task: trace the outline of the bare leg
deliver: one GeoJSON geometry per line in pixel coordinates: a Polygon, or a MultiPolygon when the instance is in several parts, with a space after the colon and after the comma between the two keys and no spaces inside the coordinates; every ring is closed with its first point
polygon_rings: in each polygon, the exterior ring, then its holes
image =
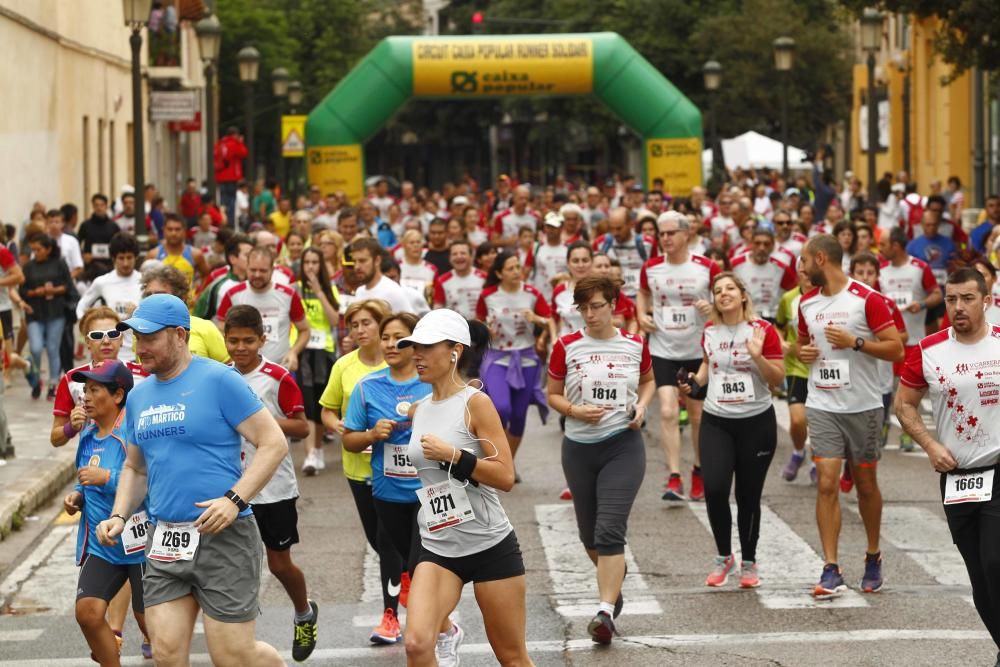
{"type": "Polygon", "coordinates": [[[841,526],[841,510],[839,502],[839,483],[841,467],[844,459],[836,458],[823,458],[816,461],[818,476],[816,506],[816,518],[824,554],[825,563],[837,563],[839,534],[841,526]]]}
{"type": "Polygon", "coordinates": [[[199,606],[191,594],[181,598],[152,606],[146,608],[145,614],[152,644],[154,660],[157,667],[188,667],[190,663],[190,645],[199,606]]]}
{"type": "Polygon", "coordinates": [[[496,581],[477,583],[474,587],[477,602],[482,613],[487,636],[495,656],[500,664],[505,667],[517,667],[533,665],[528,655],[526,644],[526,618],[525,601],[526,579],[524,575],[496,581]]]}
{"type": "Polygon", "coordinates": [[[117,644],[111,628],[105,620],[108,604],[100,598],[85,597],[77,600],[75,609],[76,619],[87,641],[95,660],[103,667],[117,667],[120,663],[117,644]]]}
{"type": "Polygon", "coordinates": [[[449,613],[458,605],[464,583],[453,573],[433,563],[423,562],[417,565],[411,584],[408,603],[406,632],[404,636],[408,667],[425,667],[436,666],[435,648],[438,633],[450,630],[449,613]]]}
{"type": "Polygon", "coordinates": [[[851,468],[856,487],[858,498],[859,510],[866,532],[868,553],[874,554],[879,552],[881,518],[883,503],[877,480],[877,467],[873,464],[858,465],[851,461],[851,468]]]}
{"type": "Polygon", "coordinates": [[[217,667],[284,667],[285,664],[275,648],[264,642],[255,640],[255,620],[238,623],[223,623],[203,614],[206,641],[212,662],[217,667]]]}
{"type": "Polygon", "coordinates": [[[676,387],[668,386],[662,386],[657,389],[657,394],[660,406],[661,434],[669,474],[680,474],[680,442],[678,396],[678,391],[676,387]]]}

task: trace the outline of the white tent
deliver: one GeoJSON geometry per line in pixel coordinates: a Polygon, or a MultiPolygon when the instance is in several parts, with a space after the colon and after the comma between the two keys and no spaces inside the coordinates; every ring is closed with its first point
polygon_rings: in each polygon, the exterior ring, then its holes
{"type": "MultiPolygon", "coordinates": [[[[782,146],[781,142],[752,131],[750,131],[731,139],[722,139],[723,160],[727,169],[733,169],[737,167],[750,168],[758,168],[765,167],[775,169],[782,169],[782,146]]],[[[801,170],[810,169],[811,165],[804,162],[806,157],[804,150],[788,145],[788,162],[790,170],[801,170]]],[[[707,156],[708,165],[711,163],[710,151],[706,150],[703,156],[703,164],[707,156]]]]}

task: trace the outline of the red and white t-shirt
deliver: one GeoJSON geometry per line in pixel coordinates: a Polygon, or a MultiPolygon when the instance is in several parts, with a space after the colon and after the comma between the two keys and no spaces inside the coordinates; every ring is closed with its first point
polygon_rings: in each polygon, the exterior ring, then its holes
{"type": "Polygon", "coordinates": [[[518,214],[513,208],[509,208],[499,213],[494,219],[492,238],[517,238],[520,228],[526,226],[537,232],[538,227],[540,223],[540,218],[537,213],[529,209],[525,209],[524,213],[518,214]]]}
{"type": "Polygon", "coordinates": [[[292,322],[300,322],[306,318],[305,310],[300,297],[296,291],[287,285],[272,282],[271,287],[263,292],[257,292],[251,288],[248,282],[244,281],[229,289],[223,297],[218,310],[217,319],[222,322],[231,307],[237,305],[251,305],[259,311],[263,320],[264,333],[267,338],[260,352],[265,358],[281,360],[291,349],[290,338],[290,331],[292,322]]]}
{"type": "MultiPolygon", "coordinates": [[[[85,383],[71,381],[71,376],[77,372],[91,371],[94,367],[92,363],[74,368],[62,376],[57,385],[53,406],[53,415],[69,417],[74,407],[83,406],[83,399],[85,383]]],[[[149,377],[140,364],[130,361],[123,362],[132,374],[134,386],[149,377]]]]}
{"type": "Polygon", "coordinates": [[[639,287],[639,275],[644,264],[648,260],[658,255],[656,240],[647,235],[638,235],[633,233],[627,241],[623,242],[618,241],[612,234],[608,233],[600,236],[593,242],[592,247],[595,252],[605,252],[609,258],[617,259],[621,265],[623,283],[622,290],[631,297],[635,297],[639,287]]]}
{"type": "MultiPolygon", "coordinates": [[[[535,346],[534,326],[521,314],[526,310],[547,318],[551,316],[549,305],[539,291],[528,283],[522,282],[520,288],[514,292],[507,292],[497,284],[482,291],[476,307],[476,317],[487,324],[493,334],[491,346],[498,350],[529,349],[535,346]]],[[[534,361],[527,360],[530,366],[534,361]]],[[[507,362],[500,360],[501,365],[507,362]]]]}
{"type": "MultiPolygon", "coordinates": [[[[791,233],[791,234],[788,240],[778,242],[778,246],[786,251],[796,259],[801,255],[802,250],[809,239],[799,232],[796,231],[791,233]]],[[[794,261],[792,264],[794,268],[794,261]]]]}
{"type": "Polygon", "coordinates": [[[567,248],[564,244],[550,245],[546,243],[536,244],[533,254],[533,269],[530,282],[540,291],[547,300],[551,298],[553,292],[552,281],[556,275],[567,272],[567,248]]]}
{"type": "Polygon", "coordinates": [[[712,260],[700,255],[690,255],[688,260],[681,264],[671,264],[662,256],[650,259],[643,267],[640,273],[640,289],[650,294],[653,316],[657,329],[649,335],[650,352],[654,357],[675,360],[700,359],[702,355],[699,344],[699,335],[706,322],[694,306],[700,300],[711,302],[710,282],[720,271],[718,265],[712,260]]]}
{"type": "Polygon", "coordinates": [[[825,296],[818,287],[803,295],[799,304],[798,332],[800,343],[816,345],[820,351],[819,358],[811,365],[806,406],[831,412],[857,413],[882,407],[882,384],[879,377],[879,360],[872,356],[849,348],[835,348],[827,339],[823,332],[827,326],[837,326],[845,329],[853,337],[875,340],[878,332],[895,325],[884,296],[857,281],[849,279],[848,284],[837,295],[825,296]]]}
{"type": "Polygon", "coordinates": [[[995,465],[1000,457],[1000,337],[1000,326],[993,325],[983,339],[973,344],[960,343],[954,337],[952,328],[946,329],[926,337],[908,351],[900,382],[914,389],[927,389],[930,395],[939,442],[949,449],[961,469],[995,465]]]}
{"type": "MultiPolygon", "coordinates": [[[[264,358],[257,368],[242,377],[253,390],[273,417],[280,419],[287,418],[304,411],[304,400],[300,389],[291,373],[283,367],[264,358]]],[[[299,493],[296,478],[295,470],[290,449],[266,485],[253,500],[253,504],[267,504],[298,497],[299,493]]],[[[257,448],[241,436],[241,460],[244,471],[251,463],[257,448]]]]}
{"type": "Polygon", "coordinates": [[[557,324],[557,332],[559,336],[565,336],[581,329],[586,325],[582,316],[577,310],[574,302],[573,289],[569,282],[562,282],[554,288],[551,303],[551,308],[557,324]]]}
{"type": "Polygon", "coordinates": [[[437,276],[437,268],[432,264],[423,260],[416,264],[412,264],[405,262],[400,263],[400,284],[404,287],[416,290],[423,296],[427,287],[433,284],[437,276]]]}
{"type": "MultiPolygon", "coordinates": [[[[17,260],[9,250],[0,244],[0,277],[6,277],[10,269],[17,265],[17,260]]],[[[0,290],[0,312],[12,310],[12,303],[10,298],[8,289],[5,287],[0,290]]]]}
{"type": "MultiPolygon", "coordinates": [[[[893,392],[894,388],[894,374],[903,365],[883,360],[878,360],[879,370],[879,376],[881,383],[881,390],[883,394],[889,394],[893,392]]],[[[905,323],[902,312],[896,305],[891,298],[882,294],[883,299],[888,307],[894,323],[901,336],[906,332],[905,323]]]]}
{"type": "Polygon", "coordinates": [[[468,319],[474,318],[476,314],[476,308],[486,277],[486,273],[478,269],[473,269],[467,276],[461,276],[453,271],[449,271],[435,280],[433,303],[437,306],[442,306],[456,311],[468,319]]]}
{"type": "Polygon", "coordinates": [[[707,323],[702,336],[701,345],[708,363],[709,374],[708,389],[703,408],[711,414],[720,417],[752,417],[765,411],[772,406],[771,394],[767,383],[747,350],[747,344],[757,328],[764,329],[763,357],[770,360],[784,360],[780,337],[775,327],[765,320],[758,319],[750,322],[744,321],[733,325],[707,323]]]}
{"type": "Polygon", "coordinates": [[[625,430],[630,420],[629,413],[637,402],[640,376],[650,371],[652,364],[647,344],[641,336],[618,330],[618,334],[609,339],[594,339],[580,330],[556,340],[550,356],[548,374],[554,379],[564,381],[564,395],[574,405],[584,404],[604,406],[610,408],[598,424],[592,425],[573,418],[566,418],[566,436],[571,440],[583,443],[597,443],[625,430]]]}
{"type": "Polygon", "coordinates": [[[925,313],[922,309],[913,314],[905,309],[912,303],[925,301],[927,297],[937,286],[937,282],[928,264],[920,259],[908,256],[908,261],[901,266],[897,267],[888,262],[882,261],[879,276],[879,283],[882,293],[889,297],[901,311],[908,338],[907,346],[911,346],[924,337],[925,327],[925,313]]]}
{"type": "Polygon", "coordinates": [[[749,255],[742,255],[734,260],[732,264],[732,272],[743,282],[750,294],[754,308],[760,316],[773,319],[776,315],[779,303],[783,294],[797,285],[796,277],[792,269],[772,257],[763,265],[756,264],[749,255]]]}

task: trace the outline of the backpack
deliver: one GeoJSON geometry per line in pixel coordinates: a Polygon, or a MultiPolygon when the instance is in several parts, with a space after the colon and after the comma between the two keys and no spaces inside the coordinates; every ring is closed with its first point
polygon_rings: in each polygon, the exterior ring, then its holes
{"type": "MultiPolygon", "coordinates": [[[[634,236],[634,238],[637,252],[644,263],[647,259],[647,253],[641,235],[637,233],[634,236]]],[[[599,250],[605,254],[606,254],[613,245],[615,240],[613,236],[608,232],[599,250]]]]}

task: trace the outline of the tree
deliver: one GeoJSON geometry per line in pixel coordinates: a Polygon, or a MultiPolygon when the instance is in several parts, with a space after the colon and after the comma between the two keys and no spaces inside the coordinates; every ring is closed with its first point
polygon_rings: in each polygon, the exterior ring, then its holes
{"type": "MultiPolygon", "coordinates": [[[[922,19],[936,17],[941,21],[934,35],[935,49],[953,69],[949,81],[954,79],[972,67],[978,67],[986,71],[1000,69],[1000,14],[996,0],[880,0],[874,3],[880,10],[904,14],[914,14],[922,19]]],[[[870,0],[839,0],[840,3],[859,16],[863,10],[873,4],[870,0]]]]}

